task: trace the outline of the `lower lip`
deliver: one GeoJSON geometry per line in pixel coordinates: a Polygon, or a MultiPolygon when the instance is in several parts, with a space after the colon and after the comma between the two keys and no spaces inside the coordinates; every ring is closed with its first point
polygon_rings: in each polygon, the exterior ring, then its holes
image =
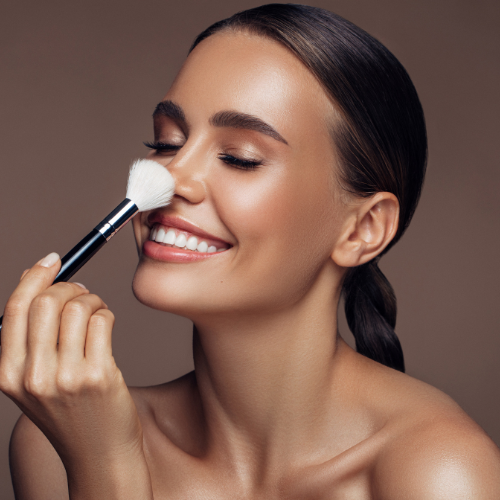
{"type": "Polygon", "coordinates": [[[187,250],[168,246],[162,245],[148,239],[143,246],[143,254],[148,257],[156,260],[168,262],[185,263],[194,262],[207,259],[223,253],[223,252],[204,253],[200,252],[187,250]]]}

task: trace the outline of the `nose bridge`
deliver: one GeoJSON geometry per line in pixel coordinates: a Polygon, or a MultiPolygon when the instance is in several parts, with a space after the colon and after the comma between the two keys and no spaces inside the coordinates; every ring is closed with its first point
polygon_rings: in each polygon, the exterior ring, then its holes
{"type": "Polygon", "coordinates": [[[203,153],[202,141],[197,141],[189,144],[189,140],[178,152],[168,165],[168,169],[174,178],[176,187],[175,194],[185,199],[191,203],[200,203],[204,198],[206,194],[206,178],[208,163],[207,155],[203,153]]]}

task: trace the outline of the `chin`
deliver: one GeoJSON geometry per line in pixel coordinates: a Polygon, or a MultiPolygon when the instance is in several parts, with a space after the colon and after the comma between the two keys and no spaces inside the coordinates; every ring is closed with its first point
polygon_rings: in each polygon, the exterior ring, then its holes
{"type": "Polygon", "coordinates": [[[236,316],[240,318],[269,311],[277,307],[283,307],[283,303],[275,304],[277,296],[283,299],[286,293],[276,293],[271,289],[263,290],[260,280],[259,282],[238,286],[234,280],[221,280],[219,272],[211,276],[209,272],[204,275],[199,272],[187,272],[183,264],[166,267],[149,260],[140,260],[133,280],[132,289],[135,296],[141,303],[151,308],[183,316],[195,322],[199,322],[211,318],[222,317],[227,318],[236,316]],[[229,286],[228,281],[232,281],[233,286],[229,286]]]}
{"type": "Polygon", "coordinates": [[[192,305],[196,299],[193,295],[193,290],[187,290],[185,286],[180,286],[179,280],[174,278],[172,274],[159,266],[152,265],[149,263],[145,264],[141,261],[138,266],[135,273],[132,284],[132,291],[137,300],[143,304],[154,309],[172,313],[187,317],[191,319],[192,305]]]}
{"type": "Polygon", "coordinates": [[[231,308],[234,304],[223,281],[219,279],[214,279],[199,272],[187,271],[184,264],[178,264],[167,267],[163,264],[141,259],[135,273],[132,285],[132,289],[135,296],[141,303],[151,308],[179,315],[192,320],[223,313],[227,307],[231,308]]]}

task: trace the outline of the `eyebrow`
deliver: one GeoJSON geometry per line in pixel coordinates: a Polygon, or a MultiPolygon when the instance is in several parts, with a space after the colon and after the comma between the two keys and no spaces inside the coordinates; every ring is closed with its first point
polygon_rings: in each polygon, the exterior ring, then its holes
{"type": "Polygon", "coordinates": [[[220,127],[228,127],[252,130],[265,134],[287,145],[288,143],[272,126],[255,116],[234,111],[221,111],[212,116],[209,121],[213,126],[220,127]]]}
{"type": "Polygon", "coordinates": [[[186,123],[186,118],[184,113],[181,107],[170,100],[161,101],[156,107],[153,113],[153,118],[160,115],[168,117],[186,123]]]}
{"type": "MultiPolygon", "coordinates": [[[[253,130],[269,136],[287,145],[288,143],[273,127],[258,117],[248,114],[235,111],[222,111],[215,114],[209,119],[209,123],[216,127],[228,127],[242,129],[253,130]]],[[[185,114],[181,107],[172,101],[167,100],[159,102],[154,111],[153,118],[160,115],[186,123],[186,119],[185,114]]]]}

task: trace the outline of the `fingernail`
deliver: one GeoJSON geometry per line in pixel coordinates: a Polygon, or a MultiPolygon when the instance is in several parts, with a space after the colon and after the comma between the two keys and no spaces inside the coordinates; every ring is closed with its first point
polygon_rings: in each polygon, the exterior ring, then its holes
{"type": "Polygon", "coordinates": [[[53,252],[52,252],[40,261],[39,264],[40,266],[48,268],[53,266],[59,259],[59,255],[57,253],[53,252]]]}
{"type": "Polygon", "coordinates": [[[87,289],[86,286],[81,283],[77,282],[72,282],[76,285],[77,285],[86,290],[87,289]]]}

